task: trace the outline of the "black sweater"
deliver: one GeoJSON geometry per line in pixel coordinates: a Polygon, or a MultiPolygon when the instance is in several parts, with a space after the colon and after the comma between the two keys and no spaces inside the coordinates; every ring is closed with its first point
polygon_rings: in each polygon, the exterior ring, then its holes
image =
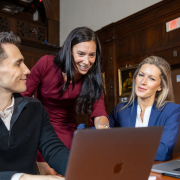
{"type": "Polygon", "coordinates": [[[15,99],[14,111],[12,117],[10,127],[10,131],[8,131],[5,125],[0,118],[0,180],[10,179],[13,174],[17,172],[27,173],[32,174],[36,174],[36,159],[38,148],[43,156],[46,162],[60,174],[64,175],[68,161],[69,151],[64,144],[60,141],[53,128],[51,124],[47,113],[45,109],[42,105],[38,100],[34,98],[24,97],[19,94],[13,94],[15,99]]]}

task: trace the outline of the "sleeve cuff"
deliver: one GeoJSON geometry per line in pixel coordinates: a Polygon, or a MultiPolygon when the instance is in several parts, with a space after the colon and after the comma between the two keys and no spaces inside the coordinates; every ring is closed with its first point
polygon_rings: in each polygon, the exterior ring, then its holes
{"type": "Polygon", "coordinates": [[[11,180],[19,180],[20,178],[24,173],[15,173],[11,178],[11,180]]]}

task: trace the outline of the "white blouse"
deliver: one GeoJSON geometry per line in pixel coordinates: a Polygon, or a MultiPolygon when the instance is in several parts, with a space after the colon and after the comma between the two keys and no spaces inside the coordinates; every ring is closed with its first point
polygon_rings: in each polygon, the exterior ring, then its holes
{"type": "Polygon", "coordinates": [[[7,107],[4,111],[4,114],[1,110],[0,113],[0,117],[4,123],[8,130],[10,130],[10,123],[12,116],[14,108],[14,98],[12,95],[12,101],[11,105],[7,107]]]}
{"type": "Polygon", "coordinates": [[[149,120],[151,112],[152,106],[149,106],[149,107],[145,109],[144,117],[143,118],[143,123],[140,116],[141,110],[140,106],[138,104],[137,109],[137,114],[135,127],[148,127],[149,120]]]}

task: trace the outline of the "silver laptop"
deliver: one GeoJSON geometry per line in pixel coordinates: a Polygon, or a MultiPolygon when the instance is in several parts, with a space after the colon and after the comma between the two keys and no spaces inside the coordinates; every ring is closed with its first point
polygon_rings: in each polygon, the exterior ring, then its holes
{"type": "Polygon", "coordinates": [[[78,130],[74,137],[71,150],[67,169],[65,177],[66,177],[66,180],[120,180],[147,180],[157,151],[161,136],[163,131],[163,127],[157,126],[156,127],[138,128],[118,128],[99,130],[86,129],[84,130],[78,130]]]}
{"type": "Polygon", "coordinates": [[[152,172],[161,173],[163,175],[173,177],[180,178],[180,158],[179,160],[175,160],[168,162],[158,164],[154,165],[153,166],[151,170],[152,172]]]}

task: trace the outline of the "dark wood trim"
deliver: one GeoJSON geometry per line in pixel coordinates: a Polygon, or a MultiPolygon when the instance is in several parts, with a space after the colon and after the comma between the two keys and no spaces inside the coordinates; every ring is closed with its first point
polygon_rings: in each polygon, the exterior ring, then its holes
{"type": "Polygon", "coordinates": [[[47,19],[51,19],[52,14],[52,10],[50,0],[43,0],[43,3],[46,11],[46,15],[47,19]]]}
{"type": "Polygon", "coordinates": [[[59,37],[60,21],[60,0],[43,0],[44,6],[46,11],[46,15],[48,23],[48,41],[50,44],[54,44],[58,46],[59,46],[60,36],[59,37]]]}
{"type": "MultiPolygon", "coordinates": [[[[113,27],[119,26],[125,23],[130,23],[128,22],[132,21],[137,18],[141,18],[145,15],[149,15],[149,13],[153,13],[154,10],[158,10],[159,12],[160,8],[167,6],[168,10],[170,8],[168,8],[170,4],[175,2],[179,2],[179,0],[164,0],[156,4],[142,10],[127,17],[114,23],[108,24],[110,25],[105,26],[99,30],[96,31],[97,34],[104,32],[102,31],[107,31],[109,29],[113,27]]],[[[175,6],[175,8],[180,9],[180,7],[179,6],[175,6]]],[[[158,14],[157,17],[162,16],[158,14]]],[[[162,13],[161,11],[160,13],[162,13]]]]}
{"type": "Polygon", "coordinates": [[[31,20],[18,16],[17,15],[17,19],[15,15],[12,15],[5,12],[0,11],[0,16],[7,17],[8,18],[12,18],[18,20],[24,21],[24,22],[36,25],[44,27],[47,27],[47,23],[44,23],[31,20]]]}
{"type": "Polygon", "coordinates": [[[22,39],[21,45],[23,46],[32,47],[38,49],[42,49],[46,51],[52,52],[53,51],[59,51],[60,49],[60,47],[56,47],[51,45],[48,45],[44,43],[34,42],[24,39],[22,39]]]}

